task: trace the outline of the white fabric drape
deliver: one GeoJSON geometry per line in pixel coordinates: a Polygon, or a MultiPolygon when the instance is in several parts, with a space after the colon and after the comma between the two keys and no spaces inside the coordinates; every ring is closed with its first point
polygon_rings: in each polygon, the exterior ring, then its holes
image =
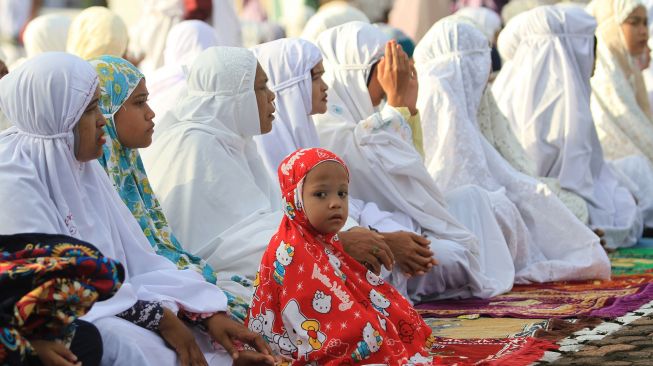
{"type": "Polygon", "coordinates": [[[252,52],[246,49],[226,47],[211,47],[200,55],[191,68],[187,84],[188,94],[159,122],[152,146],[140,152],[149,178],[172,228],[185,249],[205,259],[213,266],[224,272],[244,275],[253,280],[265,248],[281,221],[280,196],[277,186],[273,185],[256,149],[252,136],[261,134],[255,94],[253,87],[257,62],[252,52]]]}
{"type": "Polygon", "coordinates": [[[488,142],[513,168],[519,172],[535,178],[539,181],[547,185],[570,210],[577,217],[585,224],[589,224],[589,219],[588,206],[584,198],[576,194],[561,187],[557,177],[543,177],[537,175],[537,167],[534,161],[529,157],[512,130],[510,123],[500,110],[493,95],[489,85],[485,90],[477,116],[477,119],[481,133],[488,142]]]}
{"type": "Polygon", "coordinates": [[[424,167],[420,156],[412,145],[410,129],[399,113],[388,105],[380,112],[376,113],[369,96],[366,83],[372,64],[382,57],[387,37],[372,25],[360,22],[352,22],[323,32],[317,43],[323,54],[326,73],[324,79],[330,88],[327,114],[314,116],[321,142],[344,159],[351,171],[350,195],[374,203],[384,211],[398,211],[411,217],[417,230],[428,235],[432,241],[431,246],[440,264],[425,275],[411,280],[409,293],[413,298],[478,296],[489,297],[510,289],[514,278],[514,267],[504,239],[487,202],[488,198],[474,188],[460,191],[455,202],[478,203],[477,207],[460,210],[462,214],[456,219],[447,210],[447,202],[424,167]],[[486,261],[489,254],[494,258],[486,261]]]}
{"type": "Polygon", "coordinates": [[[516,282],[543,282],[579,279],[610,278],[610,262],[596,235],[573,215],[545,185],[511,167],[480,133],[476,117],[491,68],[490,50],[486,36],[473,25],[451,18],[445,18],[434,25],[418,44],[414,54],[421,88],[417,105],[421,112],[426,158],[425,162],[429,172],[439,186],[446,191],[467,184],[473,184],[493,192],[502,190],[519,211],[529,234],[522,244],[530,254],[516,263],[516,282]]]}
{"type": "Polygon", "coordinates": [[[519,15],[513,19],[502,32],[499,38],[499,52],[507,59],[492,88],[500,109],[509,120],[515,133],[531,158],[536,162],[538,175],[558,178],[561,187],[580,195],[588,202],[591,226],[605,230],[608,246],[632,246],[642,233],[642,217],[631,194],[619,181],[610,167],[605,162],[589,108],[590,87],[588,82],[592,71],[593,35],[596,24],[595,20],[582,9],[571,7],[541,7],[519,15]]]}
{"type": "MultiPolygon", "coordinates": [[[[98,85],[98,79],[94,69],[80,58],[64,53],[45,53],[25,62],[22,66],[0,81],[0,105],[15,126],[0,134],[0,196],[3,201],[3,209],[0,213],[0,233],[36,232],[70,235],[92,243],[106,256],[119,260],[125,267],[125,283],[113,298],[96,304],[86,316],[86,320],[113,319],[111,316],[130,307],[137,299],[161,302],[174,311],[182,308],[191,312],[208,313],[226,310],[226,296],[216,287],[208,283],[197,273],[191,270],[179,271],[174,264],[154,252],[128,208],[124,205],[96,159],[82,164],[75,159],[73,150],[74,140],[73,128],[89,104],[98,85]]],[[[152,353],[151,364],[173,364],[175,359],[159,359],[152,353]]]]}
{"type": "Polygon", "coordinates": [[[149,94],[148,104],[160,119],[182,98],[186,91],[186,74],[184,70],[189,68],[200,53],[207,48],[226,44],[221,43],[220,38],[213,27],[204,22],[196,20],[181,21],[170,29],[166,42],[166,46],[163,52],[164,58],[164,65],[150,74],[146,76],[149,94]]]}

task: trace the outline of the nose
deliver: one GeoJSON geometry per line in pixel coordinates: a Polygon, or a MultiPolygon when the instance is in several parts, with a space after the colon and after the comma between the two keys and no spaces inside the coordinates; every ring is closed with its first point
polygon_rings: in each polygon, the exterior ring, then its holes
{"type": "Polygon", "coordinates": [[[329,208],[334,209],[338,209],[342,207],[342,205],[341,201],[338,196],[337,198],[331,199],[329,204],[329,208]]]}
{"type": "Polygon", "coordinates": [[[147,107],[147,116],[146,114],[147,120],[152,120],[154,119],[156,115],[154,111],[153,111],[149,105],[149,104],[146,103],[147,107]]]}

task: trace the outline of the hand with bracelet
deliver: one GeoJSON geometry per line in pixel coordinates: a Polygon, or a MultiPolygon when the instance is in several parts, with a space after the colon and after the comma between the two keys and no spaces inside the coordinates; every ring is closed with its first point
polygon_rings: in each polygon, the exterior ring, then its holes
{"type": "MultiPolygon", "coordinates": [[[[221,312],[214,315],[204,320],[204,324],[212,339],[219,343],[233,359],[235,365],[274,365],[276,361],[269,346],[261,336],[252,332],[244,326],[230,319],[226,314],[221,312]],[[233,343],[242,343],[250,346],[255,350],[238,350],[233,343]]],[[[186,324],[168,309],[164,307],[164,313],[159,325],[159,332],[167,344],[178,354],[180,366],[201,366],[208,365],[192,333],[186,324]]]]}

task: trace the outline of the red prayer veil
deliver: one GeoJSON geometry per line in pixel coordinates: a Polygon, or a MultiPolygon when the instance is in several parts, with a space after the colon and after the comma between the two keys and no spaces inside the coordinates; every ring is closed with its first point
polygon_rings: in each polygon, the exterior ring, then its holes
{"type": "Polygon", "coordinates": [[[346,168],[345,163],[336,155],[324,148],[299,149],[286,157],[277,170],[283,198],[284,218],[263,256],[255,282],[256,290],[247,323],[250,329],[262,335],[275,351],[293,359],[293,364],[346,365],[380,363],[391,365],[430,364],[430,359],[425,357],[431,338],[431,331],[414,309],[395,289],[344,252],[336,234],[320,234],[311,226],[303,208],[301,193],[305,176],[320,163],[333,160],[346,168]]]}

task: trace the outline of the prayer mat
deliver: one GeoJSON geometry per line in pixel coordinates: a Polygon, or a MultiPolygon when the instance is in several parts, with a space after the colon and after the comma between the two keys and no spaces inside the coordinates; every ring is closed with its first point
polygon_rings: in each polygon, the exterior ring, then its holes
{"type": "Polygon", "coordinates": [[[506,317],[540,319],[577,317],[584,316],[591,317],[610,318],[622,316],[628,312],[639,308],[653,299],[653,274],[642,274],[638,275],[616,276],[610,281],[574,281],[524,285],[515,285],[511,292],[489,299],[444,300],[425,303],[415,306],[423,317],[435,317],[439,318],[475,315],[475,314],[493,317],[506,317]]]}
{"type": "Polygon", "coordinates": [[[431,327],[433,335],[439,337],[462,339],[497,338],[507,338],[533,336],[540,330],[547,330],[549,321],[544,319],[526,319],[504,318],[494,318],[480,317],[475,319],[463,318],[427,318],[423,320],[431,327]]]}
{"type": "Polygon", "coordinates": [[[470,365],[497,366],[527,366],[539,360],[547,350],[554,350],[558,348],[556,344],[549,341],[526,337],[490,339],[463,339],[441,338],[437,337],[431,349],[431,353],[434,357],[434,364],[466,366],[470,365]]]}
{"type": "Polygon", "coordinates": [[[612,265],[612,273],[617,275],[624,274],[639,274],[653,271],[653,247],[639,247],[617,249],[614,253],[609,254],[612,265]]]}

